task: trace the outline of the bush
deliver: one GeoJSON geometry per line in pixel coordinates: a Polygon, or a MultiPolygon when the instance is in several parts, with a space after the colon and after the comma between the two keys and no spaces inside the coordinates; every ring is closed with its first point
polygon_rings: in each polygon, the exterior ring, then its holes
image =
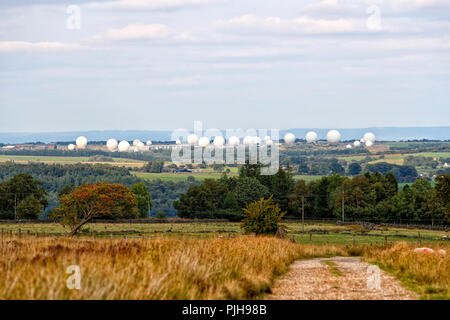
{"type": "Polygon", "coordinates": [[[265,234],[276,234],[279,227],[279,222],[281,222],[281,218],[284,216],[285,212],[281,212],[281,210],[279,206],[273,202],[272,197],[268,199],[264,199],[262,198],[249,204],[243,209],[246,217],[242,222],[242,226],[247,233],[255,233],[256,235],[265,234]]]}
{"type": "Polygon", "coordinates": [[[166,216],[164,212],[159,212],[156,214],[156,218],[160,219],[164,219],[166,216]]]}

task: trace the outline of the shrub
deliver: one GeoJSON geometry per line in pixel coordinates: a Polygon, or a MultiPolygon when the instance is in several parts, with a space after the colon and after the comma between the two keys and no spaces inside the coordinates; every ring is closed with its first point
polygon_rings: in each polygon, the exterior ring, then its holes
{"type": "Polygon", "coordinates": [[[160,219],[164,219],[166,217],[165,213],[160,211],[160,213],[159,211],[156,215],[156,218],[160,219]]]}
{"type": "Polygon", "coordinates": [[[255,233],[256,235],[265,234],[275,234],[279,227],[279,222],[281,222],[281,218],[284,216],[285,212],[282,212],[279,206],[273,202],[272,197],[266,199],[262,198],[249,204],[243,209],[246,217],[242,222],[242,226],[246,232],[251,233],[255,233]]]}

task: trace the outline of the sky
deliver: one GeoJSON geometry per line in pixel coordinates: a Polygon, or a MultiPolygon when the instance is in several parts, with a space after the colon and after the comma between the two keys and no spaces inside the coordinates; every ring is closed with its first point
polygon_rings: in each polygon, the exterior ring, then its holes
{"type": "Polygon", "coordinates": [[[86,130],[172,130],[178,128],[192,129],[194,120],[202,120],[205,127],[225,128],[354,128],[396,126],[450,126],[450,0],[117,0],[1,0],[0,5],[0,132],[42,132],[86,130]]]}

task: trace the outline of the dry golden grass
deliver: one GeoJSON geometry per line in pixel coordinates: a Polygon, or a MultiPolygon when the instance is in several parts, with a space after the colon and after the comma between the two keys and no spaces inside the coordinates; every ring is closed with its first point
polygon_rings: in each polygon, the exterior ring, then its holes
{"type": "Polygon", "coordinates": [[[151,239],[98,239],[13,237],[1,239],[0,246],[0,299],[243,299],[254,298],[268,291],[275,277],[287,271],[290,264],[297,259],[336,255],[346,255],[346,249],[341,246],[319,246],[301,245],[271,237],[260,237],[243,236],[234,238],[192,239],[155,238],[151,239]],[[69,265],[79,265],[82,275],[81,290],[70,290],[66,288],[66,281],[69,275],[64,272],[69,265]]]}
{"type": "Polygon", "coordinates": [[[363,250],[363,256],[367,261],[376,263],[399,278],[406,285],[420,294],[426,299],[430,298],[435,299],[450,299],[450,246],[439,244],[427,244],[426,247],[430,247],[434,249],[435,253],[416,253],[413,251],[416,246],[405,242],[398,242],[386,248],[382,246],[365,246],[363,250]],[[443,248],[447,253],[442,255],[436,251],[443,248]]]}

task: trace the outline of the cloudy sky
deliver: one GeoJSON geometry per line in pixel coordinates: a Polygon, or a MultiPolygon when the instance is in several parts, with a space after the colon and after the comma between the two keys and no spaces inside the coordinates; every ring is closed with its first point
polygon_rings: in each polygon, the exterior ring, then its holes
{"type": "Polygon", "coordinates": [[[343,128],[377,126],[421,126],[450,125],[450,1],[446,0],[109,0],[71,0],[1,0],[0,5],[0,132],[15,132],[126,129],[151,130],[183,128],[192,128],[194,120],[203,120],[205,127],[232,128],[343,128]]]}

